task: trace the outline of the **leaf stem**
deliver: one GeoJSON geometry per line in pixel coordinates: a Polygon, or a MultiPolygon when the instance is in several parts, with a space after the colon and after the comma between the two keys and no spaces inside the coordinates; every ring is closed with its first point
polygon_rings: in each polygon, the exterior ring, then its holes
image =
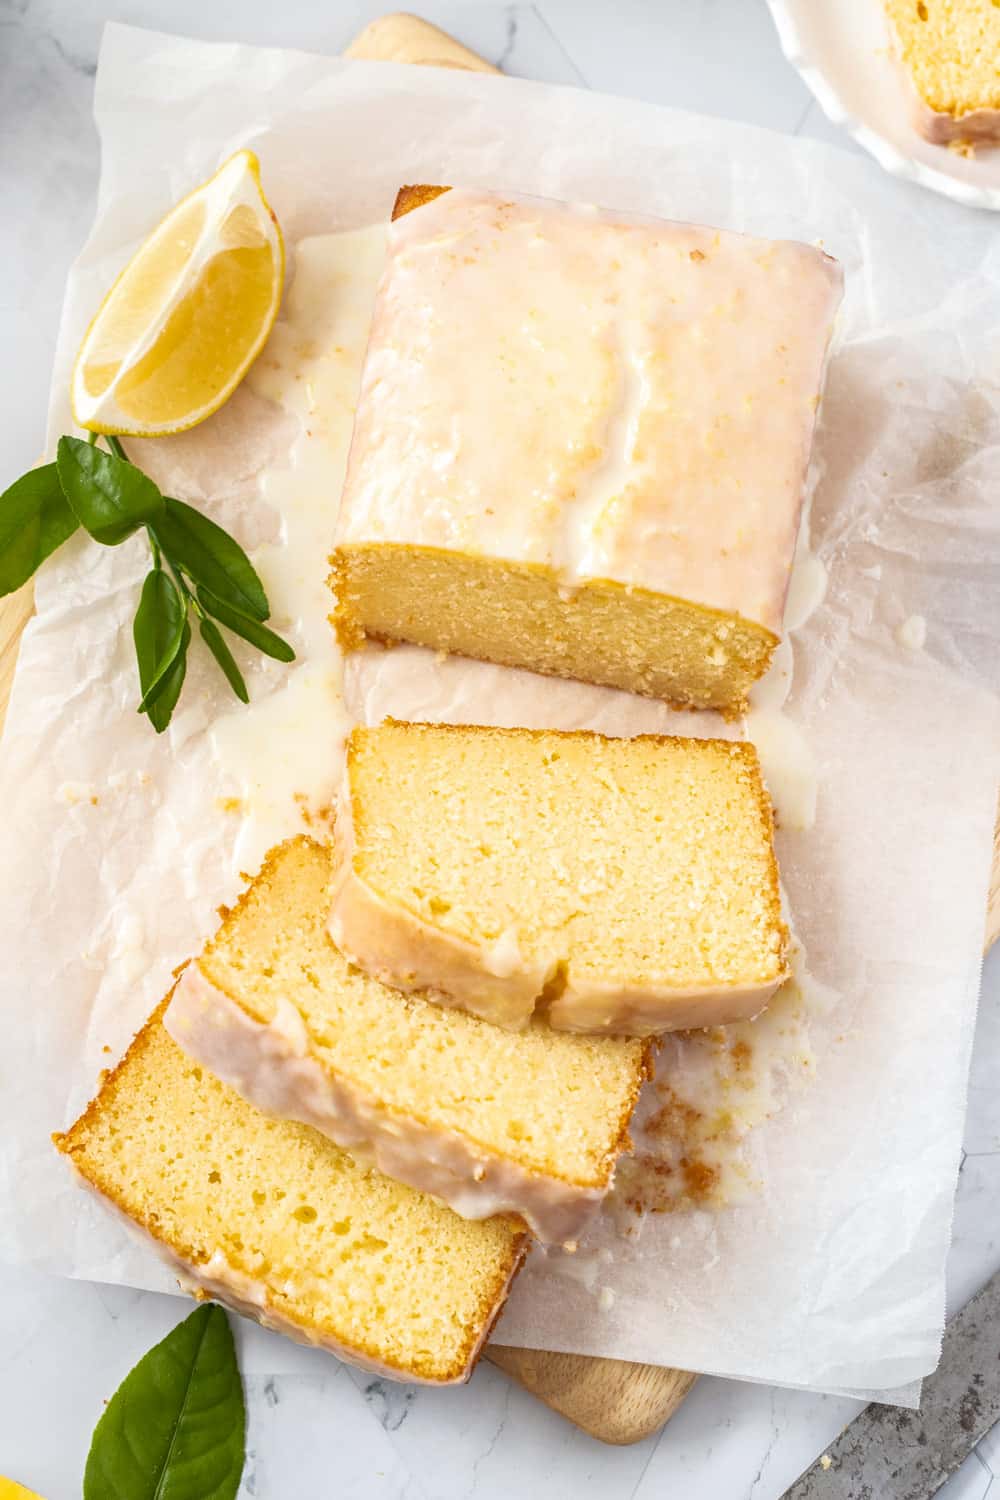
{"type": "Polygon", "coordinates": [[[162,556],[160,543],[151,526],[147,525],[146,530],[152,554],[154,567],[158,572],[162,566],[162,556]]]}
{"type": "Polygon", "coordinates": [[[152,525],[146,525],[151,545],[154,550],[154,560],[159,567],[159,559],[162,554],[182,596],[200,621],[205,619],[205,611],[189,587],[182,571],[163,547],[152,525]]]}
{"type": "Polygon", "coordinates": [[[88,432],[87,442],[92,446],[96,445],[99,435],[96,431],[92,430],[88,432]]]}
{"type": "Polygon", "coordinates": [[[130,462],[120,441],[117,436],[110,434],[105,436],[110,451],[120,460],[127,463],[130,462]]]}

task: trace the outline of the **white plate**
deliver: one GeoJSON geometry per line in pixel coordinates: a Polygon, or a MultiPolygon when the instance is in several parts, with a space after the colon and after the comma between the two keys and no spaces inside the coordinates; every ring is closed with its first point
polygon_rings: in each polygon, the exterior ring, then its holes
{"type": "Polygon", "coordinates": [[[1000,147],[981,151],[971,159],[925,140],[913,126],[905,78],[891,57],[888,27],[880,0],[768,0],[783,52],[802,77],[829,119],[844,128],[893,175],[915,182],[969,206],[1000,211],[1000,147]]]}

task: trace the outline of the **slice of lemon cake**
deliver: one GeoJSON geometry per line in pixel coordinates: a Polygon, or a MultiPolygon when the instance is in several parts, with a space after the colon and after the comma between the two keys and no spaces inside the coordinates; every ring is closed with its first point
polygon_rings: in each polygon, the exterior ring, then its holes
{"type": "Polygon", "coordinates": [[[331,930],[335,943],[369,973],[401,988],[425,988],[498,1025],[520,1028],[539,1006],[556,1029],[643,1034],[729,1022],[757,1014],[786,975],[786,943],[772,840],[772,813],[752,744],[665,737],[611,739],[595,734],[388,722],[352,732],[337,823],[331,930]]]}
{"type": "Polygon", "coordinates": [[[777,643],[796,538],[825,357],[843,279],[836,262],[815,247],[526,197],[425,187],[400,192],[367,353],[332,563],[338,633],[348,648],[366,639],[407,640],[438,649],[621,688],[688,706],[738,711],[777,643]]]}
{"type": "Polygon", "coordinates": [[[1000,144],[1000,7],[995,0],[884,0],[898,56],[913,93],[915,126],[932,143],[968,146],[1000,144]]]}
{"type": "Polygon", "coordinates": [[[574,1036],[556,1033],[540,1021],[515,1034],[367,978],[338,952],[327,931],[332,852],[305,837],[276,848],[206,950],[181,976],[167,1012],[165,1026],[183,1048],[264,1111],[310,1124],[400,1181],[442,1198],[464,1217],[487,1218],[501,1212],[519,1212],[543,1241],[560,1243],[578,1238],[610,1187],[617,1157],[628,1145],[627,1126],[647,1070],[649,1045],[631,1038],[574,1036]]]}
{"type": "Polygon", "coordinates": [[[195,1295],[216,1298],[301,1342],[319,1345],[352,1363],[389,1378],[438,1384],[465,1380],[500,1310],[527,1246],[523,1225],[511,1216],[470,1223],[436,1201],[359,1164],[314,1129],[266,1117],[186,1055],[162,1026],[162,1005],[140,1031],[119,1066],[104,1078],[99,1093],[69,1131],[53,1138],[84,1180],[147,1235],[195,1295]]]}

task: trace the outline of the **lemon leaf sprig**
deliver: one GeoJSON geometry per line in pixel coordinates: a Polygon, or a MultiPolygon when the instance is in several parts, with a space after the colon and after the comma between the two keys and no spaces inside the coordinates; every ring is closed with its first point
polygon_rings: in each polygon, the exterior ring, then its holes
{"type": "Polygon", "coordinates": [[[138,711],[145,714],[159,734],[168,726],[185,680],[193,614],[202,638],[238,699],[247,704],[249,696],[244,678],[217,621],[268,656],[285,663],[295,660],[293,648],[264,623],[271,613],[263,586],[248,556],[229,533],[185,502],[162,494],[154,482],[129,460],[117,437],[107,437],[110,453],[100,449],[93,433],[88,442],[68,435],[59,439],[56,462],[29,471],[0,495],[0,596],[11,593],[29,579],[44,560],[81,527],[100,545],[117,546],[141,530],[146,533],[153,562],[144,582],[132,628],[141,690],[138,711]]]}

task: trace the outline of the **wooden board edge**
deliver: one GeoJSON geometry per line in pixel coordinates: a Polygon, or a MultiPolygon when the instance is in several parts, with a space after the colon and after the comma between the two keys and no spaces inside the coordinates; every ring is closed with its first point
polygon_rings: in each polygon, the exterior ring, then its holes
{"type": "Polygon", "coordinates": [[[501,75],[499,69],[434,25],[410,13],[395,13],[378,18],[363,29],[344,51],[344,56],[360,60],[389,61],[443,67],[501,75]]]}
{"type": "Polygon", "coordinates": [[[660,1430],[680,1406],[699,1376],[667,1367],[600,1357],[566,1354],[490,1345],[485,1357],[549,1407],[594,1438],[609,1445],[631,1445],[660,1430]]]}

